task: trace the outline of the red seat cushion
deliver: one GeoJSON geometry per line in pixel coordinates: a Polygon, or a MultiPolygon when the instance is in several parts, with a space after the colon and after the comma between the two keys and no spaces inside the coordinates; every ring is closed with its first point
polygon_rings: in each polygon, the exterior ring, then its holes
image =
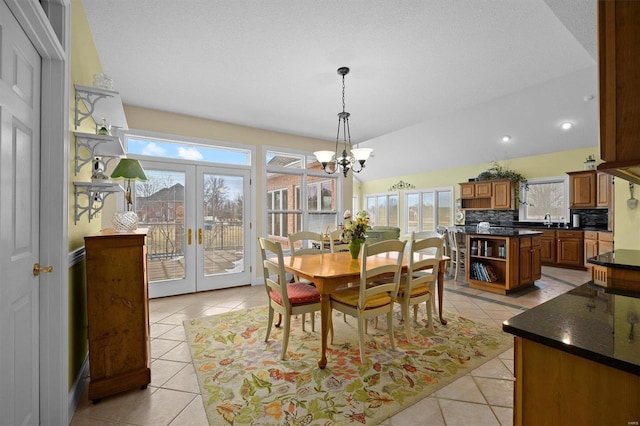
{"type": "MultiPolygon", "coordinates": [[[[320,302],[320,295],[317,289],[309,284],[301,283],[295,283],[287,285],[287,291],[289,300],[292,305],[315,303],[320,302]]],[[[280,293],[272,289],[269,296],[278,304],[282,305],[282,299],[280,293]]]]}

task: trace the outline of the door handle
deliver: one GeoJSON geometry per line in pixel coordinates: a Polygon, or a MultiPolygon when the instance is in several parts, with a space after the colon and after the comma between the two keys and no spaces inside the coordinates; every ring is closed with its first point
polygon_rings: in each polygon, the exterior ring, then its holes
{"type": "Polygon", "coordinates": [[[191,245],[192,243],[192,229],[188,227],[187,238],[188,245],[191,245]]]}
{"type": "Polygon", "coordinates": [[[199,228],[198,231],[198,243],[201,244],[202,244],[202,239],[203,235],[202,228],[199,228]]]}
{"type": "Polygon", "coordinates": [[[39,276],[41,272],[44,273],[49,273],[53,272],[53,267],[52,265],[44,267],[41,267],[39,263],[35,263],[33,267],[33,275],[35,276],[39,276]]]}

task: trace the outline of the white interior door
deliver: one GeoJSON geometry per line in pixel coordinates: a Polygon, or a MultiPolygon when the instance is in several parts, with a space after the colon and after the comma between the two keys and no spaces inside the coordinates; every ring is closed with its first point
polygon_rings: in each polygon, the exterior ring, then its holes
{"type": "Polygon", "coordinates": [[[136,182],[135,210],[141,219],[140,227],[147,228],[147,239],[149,294],[153,298],[250,284],[250,263],[247,255],[250,238],[246,200],[249,200],[249,170],[205,166],[172,162],[141,160],[142,165],[148,178],[146,182],[136,182]]]}
{"type": "Polygon", "coordinates": [[[39,278],[32,273],[39,256],[39,230],[40,106],[40,86],[41,58],[20,27],[5,3],[0,1],[0,272],[0,416],[0,425],[39,425],[39,278]]]}

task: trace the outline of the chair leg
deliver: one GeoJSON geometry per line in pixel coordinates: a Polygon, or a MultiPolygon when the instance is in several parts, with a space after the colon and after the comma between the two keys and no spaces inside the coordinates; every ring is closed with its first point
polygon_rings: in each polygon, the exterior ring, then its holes
{"type": "Polygon", "coordinates": [[[456,252],[455,270],[454,279],[456,281],[457,281],[458,273],[459,273],[460,265],[459,252],[456,252]]]}
{"type": "Polygon", "coordinates": [[[405,331],[407,336],[407,340],[410,344],[412,340],[411,319],[411,317],[409,311],[409,306],[408,301],[403,301],[401,305],[401,310],[403,319],[405,322],[404,327],[405,325],[405,331]]]}
{"type": "Polygon", "coordinates": [[[279,317],[278,321],[275,325],[276,328],[280,328],[282,321],[282,314],[278,313],[279,317]]]}
{"type": "Polygon", "coordinates": [[[282,350],[281,359],[285,361],[285,359],[288,343],[290,331],[291,316],[289,315],[288,314],[284,320],[283,340],[282,341],[282,350]]]}
{"type": "Polygon", "coordinates": [[[358,316],[358,330],[359,340],[360,360],[362,365],[364,362],[365,353],[364,344],[364,337],[367,320],[363,318],[361,317],[363,316],[358,316]]]}
{"type": "Polygon", "coordinates": [[[434,333],[434,320],[432,314],[433,314],[432,307],[433,297],[431,297],[430,300],[426,301],[426,305],[427,313],[429,328],[430,332],[434,333]]]}
{"type": "Polygon", "coordinates": [[[395,349],[395,343],[393,329],[393,311],[391,308],[387,314],[387,326],[392,350],[393,349],[395,349]]]}
{"type": "Polygon", "coordinates": [[[328,319],[328,323],[329,329],[331,332],[331,337],[330,344],[333,345],[334,343],[333,321],[332,318],[332,310],[330,310],[330,314],[328,319]]]}
{"type": "Polygon", "coordinates": [[[274,311],[272,307],[270,306],[269,305],[268,314],[267,330],[266,333],[265,342],[267,342],[270,334],[273,321],[274,317],[274,311]]]}

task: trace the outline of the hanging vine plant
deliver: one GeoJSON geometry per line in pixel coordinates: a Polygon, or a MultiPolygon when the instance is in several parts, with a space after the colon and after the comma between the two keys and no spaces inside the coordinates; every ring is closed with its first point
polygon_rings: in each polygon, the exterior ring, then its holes
{"type": "Polygon", "coordinates": [[[491,167],[478,175],[477,179],[481,181],[486,180],[509,179],[513,184],[515,195],[515,203],[519,208],[520,202],[520,188],[525,187],[526,189],[527,179],[523,175],[515,171],[502,166],[497,161],[493,161],[491,167]]]}

